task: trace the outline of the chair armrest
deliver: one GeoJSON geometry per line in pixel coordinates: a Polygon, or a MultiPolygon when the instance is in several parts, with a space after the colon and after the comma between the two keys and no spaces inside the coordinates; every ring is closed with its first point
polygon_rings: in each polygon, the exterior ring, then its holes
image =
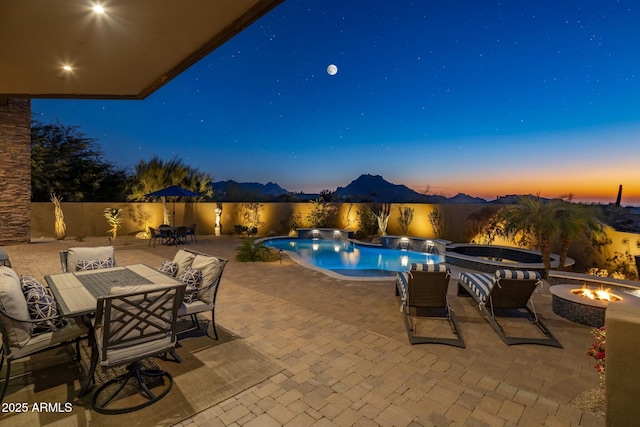
{"type": "Polygon", "coordinates": [[[0,309],[0,314],[1,314],[12,320],[20,322],[31,323],[39,323],[44,321],[53,320],[57,320],[65,318],[64,314],[59,314],[55,316],[45,317],[47,318],[31,319],[32,318],[24,319],[17,318],[13,316],[12,316],[7,313],[2,309],[0,309]]]}

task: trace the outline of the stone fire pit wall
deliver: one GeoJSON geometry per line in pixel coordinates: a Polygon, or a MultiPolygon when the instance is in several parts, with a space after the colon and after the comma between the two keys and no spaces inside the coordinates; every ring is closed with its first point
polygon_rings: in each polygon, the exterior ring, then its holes
{"type": "Polygon", "coordinates": [[[635,281],[621,280],[575,273],[560,271],[551,271],[547,280],[550,285],[563,284],[568,284],[575,285],[578,289],[584,284],[592,288],[598,288],[601,286],[605,288],[609,288],[612,292],[617,293],[629,294],[640,298],[640,282],[635,281]]]}

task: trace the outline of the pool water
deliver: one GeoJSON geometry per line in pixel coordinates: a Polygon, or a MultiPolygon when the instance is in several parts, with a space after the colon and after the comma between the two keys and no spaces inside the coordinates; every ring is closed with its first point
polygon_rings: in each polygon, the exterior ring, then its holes
{"type": "Polygon", "coordinates": [[[344,276],[367,277],[376,277],[395,276],[398,271],[408,271],[412,263],[428,263],[433,264],[444,262],[444,258],[438,255],[405,250],[387,249],[363,245],[358,245],[346,240],[301,239],[293,238],[276,238],[263,240],[265,246],[283,250],[294,254],[303,261],[321,269],[329,270],[344,276]]]}

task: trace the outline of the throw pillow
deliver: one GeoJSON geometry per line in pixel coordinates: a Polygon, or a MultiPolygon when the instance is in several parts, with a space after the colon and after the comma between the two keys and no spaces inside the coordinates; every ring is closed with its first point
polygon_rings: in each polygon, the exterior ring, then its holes
{"type": "Polygon", "coordinates": [[[22,291],[26,299],[27,294],[32,290],[41,293],[48,292],[43,285],[39,283],[36,279],[30,276],[21,276],[20,281],[22,291]]]}
{"type": "Polygon", "coordinates": [[[114,266],[113,258],[109,257],[108,258],[92,260],[77,260],[77,271],[85,271],[106,268],[110,268],[114,266]]]}
{"type": "Polygon", "coordinates": [[[67,271],[71,272],[76,270],[78,260],[93,260],[111,258],[113,261],[113,265],[116,265],[115,259],[114,246],[102,246],[100,247],[81,247],[69,248],[67,256],[67,271]]]}
{"type": "Polygon", "coordinates": [[[174,277],[175,277],[178,271],[178,263],[167,260],[163,260],[161,266],[160,265],[159,271],[169,276],[174,277]]]}
{"type": "MultiPolygon", "coordinates": [[[[50,295],[48,291],[42,292],[37,289],[32,289],[25,297],[30,317],[33,320],[37,320],[57,316],[58,314],[57,305],[54,298],[50,295]]],[[[52,332],[60,330],[64,325],[63,319],[51,319],[49,320],[44,320],[40,322],[34,323],[34,334],[45,332],[52,332]]]]}
{"type": "Polygon", "coordinates": [[[186,267],[180,277],[180,280],[188,286],[197,288],[200,284],[202,280],[202,271],[200,270],[189,267],[186,267]]]}
{"type": "Polygon", "coordinates": [[[198,288],[196,287],[191,286],[187,285],[185,289],[184,298],[184,302],[188,304],[192,303],[198,299],[197,297],[198,293],[198,288]]]}

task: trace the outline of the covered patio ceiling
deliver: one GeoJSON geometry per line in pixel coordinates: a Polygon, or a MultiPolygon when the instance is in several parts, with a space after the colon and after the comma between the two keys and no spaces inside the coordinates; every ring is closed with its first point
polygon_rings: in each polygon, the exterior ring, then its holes
{"type": "Polygon", "coordinates": [[[0,0],[0,98],[76,98],[143,99],[209,53],[223,44],[284,0],[67,0],[0,0]],[[102,6],[103,11],[93,9],[97,5],[102,6]]]}

